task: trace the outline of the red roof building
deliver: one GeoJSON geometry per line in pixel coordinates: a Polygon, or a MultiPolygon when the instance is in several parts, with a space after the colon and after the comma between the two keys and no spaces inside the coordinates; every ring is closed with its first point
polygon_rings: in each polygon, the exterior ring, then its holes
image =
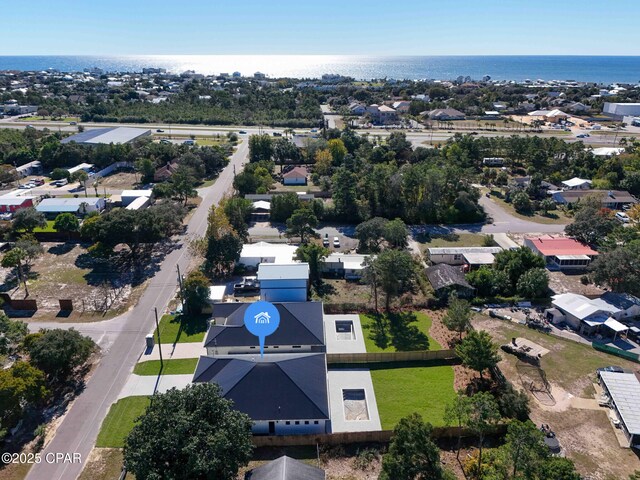
{"type": "Polygon", "coordinates": [[[525,238],[524,245],[531,249],[535,253],[545,258],[547,265],[550,269],[558,269],[562,270],[573,269],[585,269],[598,254],[598,253],[587,245],[581,243],[574,239],[563,237],[542,236],[536,237],[525,238]]]}
{"type": "Polygon", "coordinates": [[[282,183],[285,185],[306,185],[307,181],[307,177],[308,173],[306,169],[301,167],[294,167],[293,169],[283,174],[282,177],[283,178],[282,183]]]}

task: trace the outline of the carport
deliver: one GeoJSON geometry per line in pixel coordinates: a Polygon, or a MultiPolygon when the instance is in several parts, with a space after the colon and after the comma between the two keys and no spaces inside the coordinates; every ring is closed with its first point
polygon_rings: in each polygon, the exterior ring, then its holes
{"type": "Polygon", "coordinates": [[[614,333],[613,341],[615,342],[618,333],[628,331],[628,327],[611,317],[610,317],[604,322],[604,326],[607,327],[613,331],[614,333]]]}

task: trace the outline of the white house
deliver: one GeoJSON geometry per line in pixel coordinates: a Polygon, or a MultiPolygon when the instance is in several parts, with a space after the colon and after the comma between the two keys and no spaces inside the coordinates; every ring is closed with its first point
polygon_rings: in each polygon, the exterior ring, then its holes
{"type": "Polygon", "coordinates": [[[59,213],[72,213],[80,215],[84,215],[94,211],[102,211],[105,207],[106,202],[104,197],[88,197],[66,198],[57,197],[53,198],[43,199],[36,208],[37,211],[41,212],[47,216],[55,218],[59,213]]]}
{"type": "Polygon", "coordinates": [[[410,109],[411,103],[410,101],[397,101],[392,104],[393,109],[396,111],[400,113],[408,113],[410,109]]]}
{"type": "Polygon", "coordinates": [[[135,200],[141,197],[144,197],[150,199],[152,198],[153,194],[151,189],[146,189],[142,190],[122,190],[121,197],[122,205],[126,207],[135,200]]]}
{"type": "Polygon", "coordinates": [[[258,269],[257,278],[260,283],[260,299],[272,302],[302,302],[307,301],[309,281],[309,263],[303,263],[283,264],[269,263],[260,263],[258,269]]]}
{"type": "Polygon", "coordinates": [[[283,174],[282,177],[283,178],[282,183],[285,185],[306,185],[308,173],[306,169],[301,167],[294,167],[293,169],[283,174]]]}
{"type": "Polygon", "coordinates": [[[370,255],[354,254],[349,254],[338,252],[334,252],[327,256],[322,263],[321,269],[322,273],[338,276],[346,279],[353,280],[361,278],[363,272],[365,267],[365,261],[370,255]]]}
{"type": "Polygon", "coordinates": [[[258,265],[262,263],[289,264],[295,263],[296,251],[298,247],[294,245],[284,244],[273,244],[265,242],[259,242],[252,244],[245,244],[243,245],[238,263],[250,268],[258,268],[258,265]]]}
{"type": "Polygon", "coordinates": [[[320,434],[330,431],[330,414],[328,396],[326,359],[324,353],[306,354],[272,354],[261,357],[257,355],[221,356],[216,357],[200,356],[193,379],[193,383],[216,383],[221,387],[223,397],[233,401],[234,408],[248,415],[253,421],[252,432],[256,434],[269,435],[287,435],[320,434]]]}
{"type": "Polygon", "coordinates": [[[563,187],[568,190],[583,190],[591,188],[592,181],[587,179],[583,179],[575,177],[568,180],[562,181],[563,187]]]}

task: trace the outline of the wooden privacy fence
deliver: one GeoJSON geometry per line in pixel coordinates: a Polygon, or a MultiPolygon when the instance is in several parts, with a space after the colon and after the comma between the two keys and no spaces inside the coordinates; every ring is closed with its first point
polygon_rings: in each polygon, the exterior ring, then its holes
{"type": "Polygon", "coordinates": [[[450,349],[445,350],[423,351],[393,352],[368,353],[339,353],[327,354],[327,361],[328,365],[337,364],[362,364],[381,363],[404,362],[412,362],[442,360],[451,361],[459,359],[454,350],[450,349]]]}
{"type": "MultiPolygon", "coordinates": [[[[274,447],[297,446],[320,445],[332,445],[366,443],[389,443],[393,436],[393,430],[383,430],[379,431],[355,432],[346,432],[304,435],[260,436],[254,436],[252,440],[255,447],[274,447]]],[[[460,429],[457,427],[434,427],[432,431],[433,438],[438,439],[448,439],[457,438],[460,432],[463,437],[472,437],[476,434],[467,429],[460,429]]],[[[506,430],[506,424],[497,424],[488,436],[495,435],[500,436],[505,434],[506,430]]]]}

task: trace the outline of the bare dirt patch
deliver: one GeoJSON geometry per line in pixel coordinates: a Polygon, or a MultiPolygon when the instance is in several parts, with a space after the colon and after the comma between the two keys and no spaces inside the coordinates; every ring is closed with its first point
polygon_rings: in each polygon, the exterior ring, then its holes
{"type": "Polygon", "coordinates": [[[575,397],[593,398],[593,384],[596,368],[613,364],[638,371],[638,365],[595,351],[591,347],[529,329],[524,326],[479,315],[472,321],[475,327],[489,332],[496,342],[503,345],[513,337],[525,337],[549,350],[541,359],[541,368],[551,387],[550,395],[539,392],[532,393],[526,386],[528,379],[535,377],[531,370],[523,371],[516,356],[500,351],[502,358],[498,365],[505,377],[518,389],[526,392],[530,400],[531,418],[537,425],[548,424],[555,432],[566,456],[574,461],[579,472],[595,480],[603,480],[627,478],[633,471],[640,469],[640,460],[631,450],[620,448],[607,416],[602,410],[578,409],[572,407],[575,397]]]}
{"type": "Polygon", "coordinates": [[[133,189],[139,182],[139,174],[131,172],[118,172],[111,175],[106,176],[100,179],[100,187],[104,187],[114,189],[133,189]]]}
{"type": "MultiPolygon", "coordinates": [[[[45,253],[35,260],[30,269],[28,282],[29,298],[37,301],[38,309],[33,316],[32,320],[93,321],[100,320],[123,313],[138,299],[144,289],[146,275],[138,280],[132,282],[131,273],[119,268],[117,260],[110,261],[98,269],[88,254],[85,245],[69,243],[47,243],[42,244],[45,253]],[[74,311],[68,314],[60,312],[59,299],[72,299],[74,311]]],[[[24,285],[18,284],[14,269],[0,268],[0,290],[10,294],[12,298],[19,299],[25,298],[24,285]]],[[[150,268],[156,262],[151,261],[150,268]]]]}
{"type": "Polygon", "coordinates": [[[549,286],[552,291],[557,294],[568,293],[574,293],[590,297],[601,296],[606,291],[592,283],[586,285],[582,283],[581,278],[586,272],[575,274],[568,274],[561,272],[557,272],[549,271],[549,286]]]}

